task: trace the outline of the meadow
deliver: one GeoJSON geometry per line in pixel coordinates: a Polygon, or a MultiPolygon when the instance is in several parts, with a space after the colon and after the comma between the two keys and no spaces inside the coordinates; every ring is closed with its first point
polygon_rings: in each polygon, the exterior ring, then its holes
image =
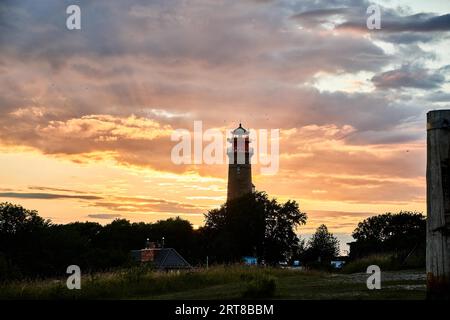
{"type": "Polygon", "coordinates": [[[80,290],[67,290],[65,279],[56,279],[13,282],[0,285],[0,299],[59,299],[63,300],[80,299],[143,299],[164,300],[179,299],[183,300],[196,299],[317,299],[367,299],[371,300],[384,299],[425,299],[425,276],[423,270],[386,271],[382,273],[382,290],[368,290],[366,284],[367,275],[363,273],[334,273],[293,269],[247,267],[239,265],[232,266],[215,266],[208,269],[198,269],[190,271],[170,272],[160,272],[141,267],[119,270],[114,272],[85,275],[82,279],[82,286],[80,290]]]}

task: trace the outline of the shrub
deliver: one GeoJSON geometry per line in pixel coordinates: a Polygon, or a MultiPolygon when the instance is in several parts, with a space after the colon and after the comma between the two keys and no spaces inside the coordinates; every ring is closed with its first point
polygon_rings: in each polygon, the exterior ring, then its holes
{"type": "Polygon", "coordinates": [[[276,282],[275,278],[267,276],[261,276],[247,282],[244,289],[242,293],[242,297],[247,299],[264,298],[270,298],[275,295],[276,287],[276,282]]]}
{"type": "Polygon", "coordinates": [[[373,265],[377,265],[383,270],[397,270],[400,268],[400,264],[394,255],[390,254],[382,254],[384,255],[378,254],[380,255],[372,255],[352,261],[346,265],[344,267],[342,271],[346,273],[366,272],[368,266],[373,265]]]}

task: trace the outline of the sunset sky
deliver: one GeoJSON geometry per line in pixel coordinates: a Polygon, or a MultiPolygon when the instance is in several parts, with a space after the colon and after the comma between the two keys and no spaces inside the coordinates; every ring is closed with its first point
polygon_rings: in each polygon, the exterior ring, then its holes
{"type": "Polygon", "coordinates": [[[308,235],[322,222],[344,239],[363,218],[386,211],[415,210],[425,212],[425,182],[426,148],[425,114],[428,110],[450,108],[450,0],[411,1],[315,0],[308,1],[232,0],[130,0],[63,1],[59,0],[0,1],[0,200],[20,204],[57,223],[87,220],[108,223],[117,217],[148,222],[179,216],[198,226],[203,225],[203,214],[225,202],[227,165],[174,165],[170,157],[174,142],[169,138],[175,129],[193,129],[194,120],[202,120],[204,128],[232,129],[241,123],[251,129],[280,129],[280,168],[276,175],[263,175],[255,168],[253,178],[256,188],[282,201],[294,198],[308,215],[308,223],[298,231],[308,235]],[[81,9],[81,30],[69,31],[66,27],[66,6],[77,3],[81,9]],[[373,3],[381,5],[381,30],[368,30],[366,9],[373,3]]]}

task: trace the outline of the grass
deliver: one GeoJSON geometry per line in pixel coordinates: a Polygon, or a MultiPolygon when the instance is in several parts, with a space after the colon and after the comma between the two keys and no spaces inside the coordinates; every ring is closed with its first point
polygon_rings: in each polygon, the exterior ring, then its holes
{"type": "Polygon", "coordinates": [[[342,271],[345,273],[366,272],[368,266],[373,265],[379,266],[381,270],[391,270],[412,269],[424,267],[424,257],[416,257],[414,256],[407,260],[409,261],[404,261],[400,258],[394,254],[374,254],[350,262],[349,264],[345,265],[342,271]]]}
{"type": "Polygon", "coordinates": [[[424,279],[409,275],[421,275],[421,271],[397,271],[390,274],[382,284],[382,290],[368,290],[365,283],[366,274],[334,274],[311,271],[304,271],[274,268],[261,268],[238,266],[218,266],[205,270],[200,270],[188,272],[168,273],[155,272],[144,268],[135,268],[112,273],[90,275],[83,277],[81,290],[67,290],[64,280],[28,281],[11,283],[0,286],[0,299],[157,299],[161,300],[180,299],[342,299],[425,299],[424,279]]]}
{"type": "Polygon", "coordinates": [[[254,299],[271,298],[275,295],[276,287],[276,278],[267,276],[258,276],[252,279],[246,284],[244,289],[242,293],[242,297],[248,299],[254,299]]]}
{"type": "Polygon", "coordinates": [[[342,271],[345,273],[366,272],[368,266],[375,265],[379,266],[381,270],[396,270],[397,268],[394,258],[390,255],[385,254],[383,255],[372,255],[355,260],[344,266],[342,271]]]}

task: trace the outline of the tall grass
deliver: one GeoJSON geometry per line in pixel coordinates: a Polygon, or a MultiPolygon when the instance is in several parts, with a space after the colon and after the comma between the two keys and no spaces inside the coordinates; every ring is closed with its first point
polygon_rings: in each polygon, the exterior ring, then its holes
{"type": "Polygon", "coordinates": [[[372,255],[365,257],[352,261],[346,265],[344,267],[342,271],[345,273],[366,272],[368,266],[373,265],[377,265],[383,270],[390,270],[395,268],[395,263],[391,255],[384,254],[384,255],[378,254],[376,255],[372,255]]]}
{"type": "Polygon", "coordinates": [[[259,275],[246,282],[244,289],[242,291],[242,298],[253,299],[270,298],[274,296],[276,291],[276,278],[271,276],[263,275],[259,275]]]}
{"type": "Polygon", "coordinates": [[[424,268],[424,257],[418,256],[413,256],[406,260],[401,256],[392,253],[390,254],[379,254],[371,255],[352,261],[346,265],[344,267],[342,271],[345,273],[366,272],[368,266],[373,265],[379,266],[381,270],[399,270],[403,269],[424,268]]]}
{"type": "Polygon", "coordinates": [[[67,290],[65,279],[57,279],[41,281],[26,281],[4,284],[0,286],[0,299],[121,299],[157,296],[163,294],[196,289],[221,284],[234,283],[242,283],[242,297],[270,297],[274,295],[276,286],[276,278],[292,275],[299,272],[269,268],[262,268],[239,266],[218,266],[205,270],[184,271],[176,272],[156,272],[147,268],[137,267],[115,272],[99,274],[87,275],[82,277],[81,290],[67,290]]]}

